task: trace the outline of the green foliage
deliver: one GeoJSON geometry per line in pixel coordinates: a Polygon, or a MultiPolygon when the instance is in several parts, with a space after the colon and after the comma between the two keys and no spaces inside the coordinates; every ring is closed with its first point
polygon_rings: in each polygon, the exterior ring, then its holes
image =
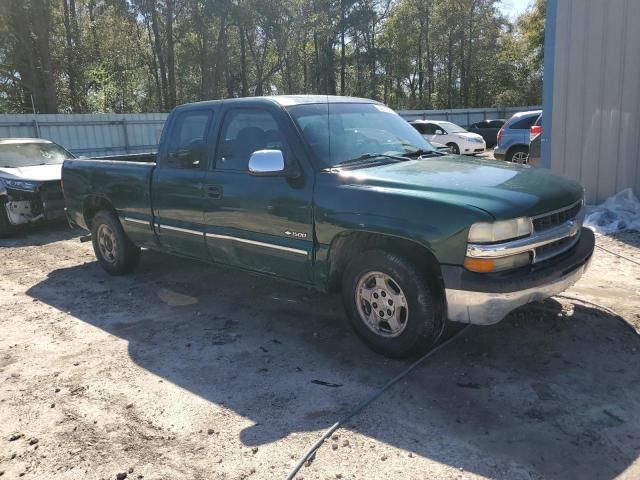
{"type": "Polygon", "coordinates": [[[165,111],[183,102],[252,95],[309,93],[355,95],[379,99],[395,108],[445,108],[540,103],[545,9],[545,0],[539,0],[513,24],[500,14],[496,0],[5,0],[0,3],[0,112],[30,112],[32,99],[39,112],[132,112],[165,111]]]}

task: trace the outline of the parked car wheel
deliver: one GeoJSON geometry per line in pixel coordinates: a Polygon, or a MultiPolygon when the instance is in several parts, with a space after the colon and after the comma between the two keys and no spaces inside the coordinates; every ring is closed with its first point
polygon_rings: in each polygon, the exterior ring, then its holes
{"type": "Polygon", "coordinates": [[[122,275],[130,272],[137,266],[140,255],[140,249],[131,242],[127,237],[117,217],[114,213],[107,211],[100,211],[93,217],[92,224],[92,241],[95,254],[101,266],[111,275],[122,275]]]}
{"type": "Polygon", "coordinates": [[[442,332],[444,321],[441,315],[434,286],[428,276],[417,271],[409,261],[396,254],[380,250],[371,250],[361,254],[351,261],[344,274],[342,289],[344,303],[351,325],[364,342],[373,350],[391,357],[405,357],[426,350],[433,345],[442,332]]]}
{"type": "Polygon", "coordinates": [[[450,142],[446,144],[449,148],[449,152],[453,154],[459,154],[460,152],[459,146],[456,143],[450,142]]]}
{"type": "Polygon", "coordinates": [[[9,221],[4,200],[0,198],[0,238],[6,238],[11,236],[14,232],[14,227],[9,221]]]}
{"type": "Polygon", "coordinates": [[[524,164],[528,164],[529,152],[528,148],[520,146],[521,147],[516,147],[510,150],[507,155],[506,160],[513,163],[524,164]]]}

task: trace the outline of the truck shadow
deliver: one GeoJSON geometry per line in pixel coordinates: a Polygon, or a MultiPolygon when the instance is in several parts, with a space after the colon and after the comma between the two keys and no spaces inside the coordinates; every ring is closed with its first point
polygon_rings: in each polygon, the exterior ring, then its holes
{"type": "MultiPolygon", "coordinates": [[[[54,271],[28,291],[28,295],[127,341],[130,358],[140,367],[213,403],[231,409],[254,423],[239,434],[244,445],[264,445],[293,433],[325,429],[405,367],[409,361],[388,360],[367,350],[347,328],[339,298],[217,267],[210,267],[152,252],[145,252],[140,268],[131,277],[108,277],[94,262],[54,271]]],[[[471,328],[350,422],[347,429],[428,458],[488,477],[504,476],[505,469],[522,468],[547,478],[614,478],[636,460],[640,451],[640,371],[637,367],[640,339],[623,321],[598,310],[577,305],[572,312],[563,312],[560,304],[552,300],[520,309],[498,325],[471,328]]]]}

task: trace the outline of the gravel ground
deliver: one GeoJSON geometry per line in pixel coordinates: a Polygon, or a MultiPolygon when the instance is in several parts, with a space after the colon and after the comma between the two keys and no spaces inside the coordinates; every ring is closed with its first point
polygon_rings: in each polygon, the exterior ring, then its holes
{"type": "MultiPolygon", "coordinates": [[[[0,241],[0,263],[3,275],[0,303],[0,470],[3,478],[76,479],[281,479],[320,433],[409,363],[389,360],[368,351],[347,328],[338,298],[245,274],[145,251],[139,269],[129,277],[110,278],[96,263],[89,243],[81,244],[75,234],[61,227],[35,231],[18,238],[0,241]]],[[[640,266],[598,248],[589,273],[566,295],[612,307],[627,321],[581,301],[558,298],[522,308],[496,326],[468,328],[459,339],[436,354],[335,434],[297,478],[308,479],[550,479],[640,479],[640,415],[640,338],[630,324],[640,327],[640,266]]],[[[640,261],[640,234],[628,233],[597,240],[607,250],[640,261]]]]}

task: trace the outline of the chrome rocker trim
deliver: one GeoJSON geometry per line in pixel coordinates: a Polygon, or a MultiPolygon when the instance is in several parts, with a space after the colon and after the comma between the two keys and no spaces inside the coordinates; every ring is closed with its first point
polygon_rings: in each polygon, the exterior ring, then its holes
{"type": "Polygon", "coordinates": [[[166,225],[162,224],[158,224],[158,226],[160,230],[164,229],[186,233],[199,236],[203,236],[203,232],[182,228],[171,226],[166,225]]]}
{"type": "Polygon", "coordinates": [[[225,235],[215,234],[209,233],[205,233],[205,237],[212,238],[223,239],[235,241],[252,245],[279,250],[306,256],[309,253],[305,250],[297,249],[258,241],[250,240],[242,238],[225,235]]]}
{"type": "Polygon", "coordinates": [[[124,216],[123,219],[125,221],[131,223],[141,224],[147,226],[151,227],[151,222],[147,220],[145,220],[147,221],[124,216]]]}

